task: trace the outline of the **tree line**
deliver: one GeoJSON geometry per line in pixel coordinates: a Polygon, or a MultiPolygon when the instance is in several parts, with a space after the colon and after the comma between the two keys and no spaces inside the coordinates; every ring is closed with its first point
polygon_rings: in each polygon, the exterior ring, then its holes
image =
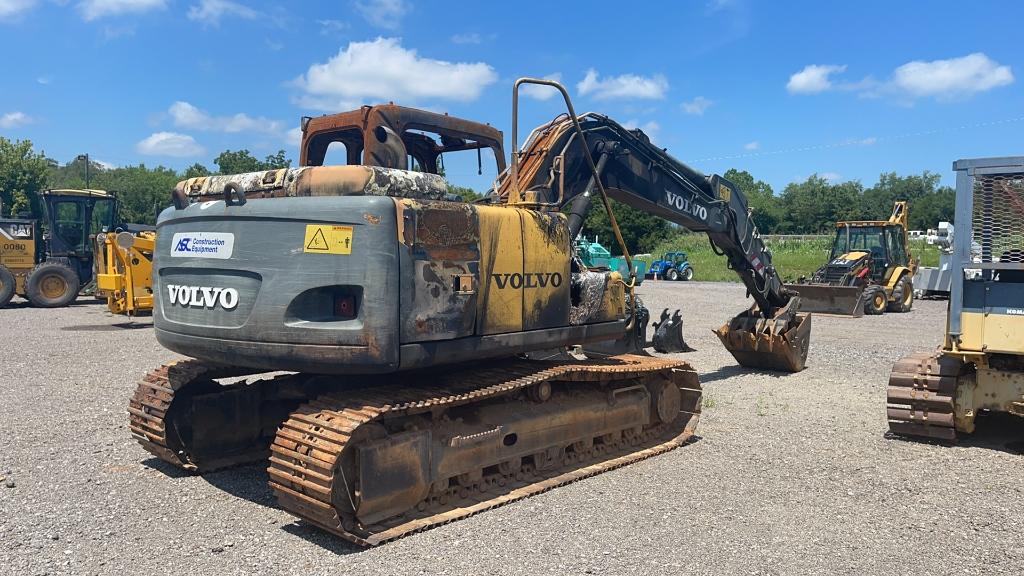
{"type": "Polygon", "coordinates": [[[28,212],[34,215],[41,214],[38,193],[50,189],[73,188],[91,188],[114,192],[120,201],[120,221],[153,225],[159,211],[169,205],[171,190],[183,179],[214,174],[232,174],[290,167],[291,162],[283,149],[260,160],[248,150],[225,150],[213,160],[217,170],[212,170],[197,162],[181,172],[162,166],[148,167],[144,164],[112,168],[90,159],[87,166],[85,156],[79,156],[69,162],[62,164],[40,152],[35,151],[29,140],[12,141],[0,136],[0,217],[9,217],[28,212]]]}
{"type": "MultiPolygon", "coordinates": [[[[833,182],[815,173],[803,181],[789,183],[779,195],[765,182],[755,179],[749,172],[730,169],[722,175],[738,187],[747,199],[755,223],[761,234],[804,234],[831,233],[839,220],[886,220],[891,213],[896,200],[909,201],[909,229],[924,230],[935,227],[941,220],[953,222],[955,194],[954,188],[939,185],[940,175],[926,171],[919,175],[902,176],[892,172],[881,174],[877,183],[867,188],[859,181],[833,182]]],[[[621,231],[631,253],[649,252],[661,242],[679,233],[679,229],[661,219],[613,201],[613,209],[621,231]]],[[[584,226],[584,233],[589,237],[597,236],[613,252],[618,252],[607,214],[600,203],[596,203],[584,226]]]]}
{"type": "MultiPolygon", "coordinates": [[[[895,200],[909,200],[910,228],[923,230],[935,226],[940,220],[953,221],[954,189],[939,185],[940,175],[926,171],[919,175],[902,176],[892,172],[881,174],[877,183],[867,188],[859,181],[833,182],[816,174],[801,182],[789,183],[779,195],[766,183],[753,177],[749,172],[730,169],[723,176],[736,185],[746,197],[761,234],[809,234],[830,232],[837,221],[848,219],[886,219],[895,200]]],[[[291,162],[283,149],[260,160],[248,150],[226,150],[214,159],[215,171],[197,162],[181,172],[162,166],[148,167],[144,164],[111,168],[90,160],[88,167],[88,187],[116,192],[121,202],[121,219],[126,222],[153,223],[159,210],[168,205],[170,192],[179,180],[213,174],[232,174],[290,167],[291,162]]],[[[35,151],[30,140],[13,141],[0,137],[0,216],[9,216],[24,212],[40,213],[36,193],[47,188],[86,188],[86,159],[80,156],[64,164],[35,151]]],[[[664,220],[613,201],[617,220],[631,253],[648,252],[661,242],[678,233],[678,229],[664,220]]],[[[613,252],[617,252],[607,214],[600,203],[595,203],[583,230],[588,237],[598,236],[613,252]]],[[[474,190],[450,185],[450,191],[469,200],[480,197],[474,190]]]]}

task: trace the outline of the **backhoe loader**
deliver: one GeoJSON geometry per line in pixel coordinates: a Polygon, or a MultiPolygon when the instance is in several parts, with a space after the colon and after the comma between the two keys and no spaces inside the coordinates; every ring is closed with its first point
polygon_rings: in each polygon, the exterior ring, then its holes
{"type": "Polygon", "coordinates": [[[888,387],[887,410],[890,431],[896,435],[950,441],[974,432],[976,419],[981,412],[1002,412],[1024,417],[1024,244],[1024,156],[957,160],[953,166],[957,174],[955,217],[956,228],[950,269],[951,281],[946,330],[942,344],[937,351],[916,353],[897,361],[893,367],[888,387]],[[973,249],[975,245],[980,249],[977,258],[973,249]]]}
{"type": "MultiPolygon", "coordinates": [[[[720,340],[743,366],[794,372],[805,367],[811,317],[797,314],[798,297],[784,288],[735,185],[718,176],[705,176],[668,155],[642,134],[599,114],[576,115],[565,89],[555,81],[520,79],[513,88],[513,142],[517,142],[518,89],[523,82],[551,86],[562,94],[568,112],[535,130],[505,168],[501,133],[488,125],[388,104],[304,121],[299,168],[195,178],[179,183],[157,226],[154,327],[161,345],[192,358],[158,368],[142,378],[128,408],[131,432],[146,450],[180,468],[199,473],[268,458],[270,483],[281,507],[305,521],[362,546],[379,544],[673,449],[691,440],[701,411],[701,389],[695,370],[685,361],[646,353],[646,311],[632,290],[634,279],[612,270],[588,270],[571,250],[595,198],[607,212],[630,271],[635,271],[610,209],[609,196],[708,235],[749,289],[756,303],[717,330],[720,340]],[[488,195],[477,203],[453,202],[437,169],[440,156],[492,150],[500,177],[488,195]],[[322,166],[329,147],[343,146],[348,165],[322,166]]],[[[668,352],[682,349],[677,320],[661,320],[654,334],[668,352]]]]}
{"type": "Polygon", "coordinates": [[[810,279],[802,278],[796,284],[786,284],[787,288],[800,293],[800,311],[853,316],[878,315],[888,312],[909,312],[914,301],[912,280],[918,265],[909,250],[907,230],[907,202],[896,201],[891,217],[885,221],[841,221],[836,224],[836,231],[828,262],[814,273],[810,279]]]}

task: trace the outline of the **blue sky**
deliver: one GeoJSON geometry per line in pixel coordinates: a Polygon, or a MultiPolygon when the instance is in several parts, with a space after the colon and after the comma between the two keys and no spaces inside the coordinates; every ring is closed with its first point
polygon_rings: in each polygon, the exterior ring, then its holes
{"type": "MultiPolygon", "coordinates": [[[[858,179],[870,186],[881,172],[938,172],[952,184],[951,162],[959,157],[1022,155],[1024,53],[1010,23],[1022,20],[1024,3],[946,2],[762,2],[735,0],[651,3],[592,2],[428,2],[421,0],[252,1],[202,0],[0,0],[0,49],[5,56],[0,82],[0,136],[30,140],[62,163],[83,152],[110,165],[161,164],[180,169],[198,161],[210,166],[220,150],[246,148],[261,156],[283,148],[297,158],[295,131],[301,115],[316,115],[386,100],[488,122],[510,135],[510,95],[513,79],[525,75],[558,77],[570,89],[577,111],[597,111],[646,131],[673,155],[707,173],[742,168],[777,188],[816,172],[836,180],[858,179]]],[[[540,91],[522,101],[520,134],[564,110],[561,101],[540,91]]],[[[449,160],[451,180],[483,189],[493,174],[477,177],[474,161],[449,160]]]]}

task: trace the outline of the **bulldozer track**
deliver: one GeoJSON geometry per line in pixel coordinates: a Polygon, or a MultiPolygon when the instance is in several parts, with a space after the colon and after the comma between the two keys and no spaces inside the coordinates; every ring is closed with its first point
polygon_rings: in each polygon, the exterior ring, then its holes
{"type": "Polygon", "coordinates": [[[893,367],[887,391],[887,414],[890,430],[893,434],[951,441],[956,439],[954,408],[958,377],[964,368],[959,360],[944,355],[940,352],[929,353],[917,353],[900,359],[893,367]]]}
{"type": "Polygon", "coordinates": [[[361,546],[372,546],[453,521],[671,450],[691,440],[699,417],[702,394],[694,372],[687,363],[645,356],[625,355],[580,363],[563,363],[514,360],[490,365],[486,368],[466,369],[441,374],[427,387],[414,376],[396,375],[392,385],[325,393],[294,411],[279,428],[271,448],[269,472],[271,486],[283,508],[299,518],[361,546]],[[517,392],[545,382],[586,382],[607,383],[660,374],[667,374],[682,393],[682,409],[671,423],[661,423],[634,434],[624,434],[614,443],[593,445],[583,452],[563,451],[558,465],[540,470],[524,461],[521,468],[482,474],[473,486],[447,485],[444,490],[435,492],[403,514],[371,525],[362,525],[354,515],[355,504],[341,462],[342,455],[358,443],[361,426],[411,414],[438,413],[449,408],[517,392]]]}
{"type": "Polygon", "coordinates": [[[178,446],[168,433],[168,413],[178,393],[198,381],[249,375],[260,372],[247,369],[212,365],[195,360],[185,360],[164,365],[148,373],[139,381],[128,408],[130,432],[143,448],[158,458],[190,472],[206,472],[260,459],[262,451],[248,454],[238,454],[231,458],[208,462],[197,462],[178,446]]]}

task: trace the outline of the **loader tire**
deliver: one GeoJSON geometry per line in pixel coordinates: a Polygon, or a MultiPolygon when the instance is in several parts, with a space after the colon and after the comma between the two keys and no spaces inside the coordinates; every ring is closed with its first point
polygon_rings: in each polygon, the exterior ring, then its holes
{"type": "Polygon", "coordinates": [[[55,308],[67,306],[77,298],[80,285],[79,277],[72,269],[65,265],[57,262],[45,262],[35,267],[29,275],[26,281],[26,296],[33,306],[44,308],[55,308]]]}
{"type": "Polygon", "coordinates": [[[680,279],[680,276],[678,270],[674,268],[670,268],[666,274],[666,279],[672,281],[676,281],[680,279]]]}
{"type": "Polygon", "coordinates": [[[6,266],[0,266],[0,308],[6,307],[13,297],[15,289],[16,281],[14,276],[6,266]]]}
{"type": "Polygon", "coordinates": [[[890,312],[901,313],[905,313],[910,311],[912,307],[914,296],[914,292],[911,279],[909,274],[905,274],[897,283],[894,288],[892,293],[893,301],[888,304],[887,310],[890,312]]]}
{"type": "Polygon", "coordinates": [[[688,267],[683,271],[682,276],[682,280],[687,281],[689,281],[693,279],[694,272],[692,267],[688,267]]]}
{"type": "Polygon", "coordinates": [[[864,311],[865,315],[880,315],[885,312],[887,305],[887,299],[884,287],[875,285],[867,287],[864,299],[864,311]]]}

